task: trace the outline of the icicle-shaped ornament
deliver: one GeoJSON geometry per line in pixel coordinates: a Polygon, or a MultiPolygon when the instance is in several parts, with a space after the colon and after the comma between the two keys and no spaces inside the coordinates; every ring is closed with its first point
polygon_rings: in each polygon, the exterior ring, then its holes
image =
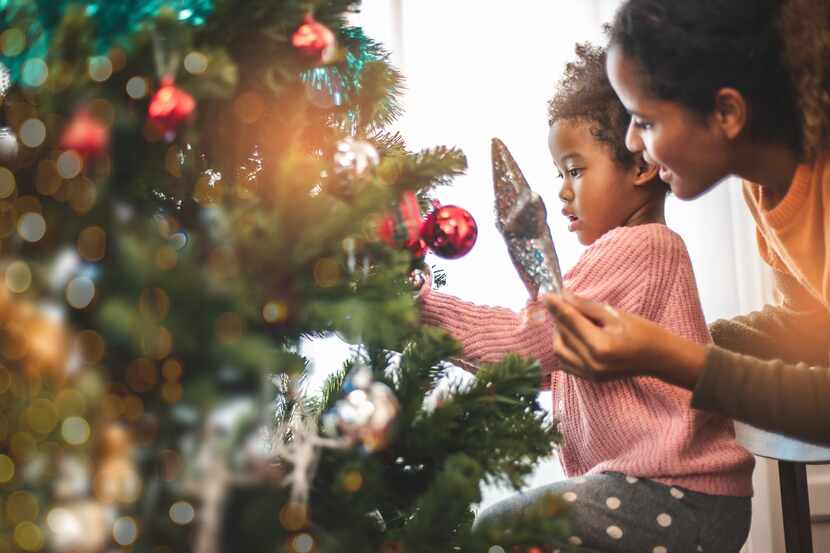
{"type": "Polygon", "coordinates": [[[497,138],[493,138],[491,149],[495,198],[496,226],[504,238],[512,261],[532,299],[539,293],[558,292],[562,289],[562,279],[558,259],[550,231],[546,221],[546,208],[540,196],[532,190],[506,146],[497,138]]]}

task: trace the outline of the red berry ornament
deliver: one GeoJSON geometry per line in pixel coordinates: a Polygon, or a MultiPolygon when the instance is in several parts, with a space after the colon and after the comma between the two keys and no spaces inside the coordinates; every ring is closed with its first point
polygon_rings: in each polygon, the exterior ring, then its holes
{"type": "Polygon", "coordinates": [[[448,259],[454,259],[466,255],[473,247],[477,238],[477,224],[469,212],[462,208],[451,205],[443,206],[436,204],[435,209],[427,215],[422,227],[421,236],[428,246],[436,255],[448,259]]]}
{"type": "Polygon", "coordinates": [[[423,257],[426,252],[426,244],[420,235],[422,220],[420,209],[416,196],[412,191],[408,191],[403,194],[395,213],[385,216],[380,222],[378,228],[378,234],[384,242],[393,247],[405,247],[417,258],[423,257]]]}
{"type": "Polygon", "coordinates": [[[170,133],[176,130],[181,123],[191,117],[195,110],[196,101],[190,94],[174,86],[171,79],[165,79],[159,89],[151,99],[148,110],[150,121],[165,133],[170,133]]]}
{"type": "Polygon", "coordinates": [[[85,110],[81,110],[74,115],[63,131],[60,142],[60,147],[65,150],[72,150],[85,159],[99,155],[107,148],[109,141],[109,128],[85,110]]]}
{"type": "Polygon", "coordinates": [[[333,61],[336,50],[336,41],[334,33],[327,27],[317,21],[310,15],[306,15],[304,23],[294,32],[291,39],[292,45],[304,55],[312,59],[317,63],[328,63],[333,61]]]}

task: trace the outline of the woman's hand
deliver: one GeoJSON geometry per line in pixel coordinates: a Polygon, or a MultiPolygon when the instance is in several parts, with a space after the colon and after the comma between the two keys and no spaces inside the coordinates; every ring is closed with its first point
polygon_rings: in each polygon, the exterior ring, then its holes
{"type": "Polygon", "coordinates": [[[637,375],[655,376],[671,383],[690,389],[694,388],[705,361],[706,351],[704,346],[679,337],[653,322],[632,314],[618,311],[611,306],[587,300],[565,291],[562,295],[548,294],[542,298],[557,322],[557,333],[554,346],[555,352],[567,371],[584,378],[598,381],[637,375]]]}

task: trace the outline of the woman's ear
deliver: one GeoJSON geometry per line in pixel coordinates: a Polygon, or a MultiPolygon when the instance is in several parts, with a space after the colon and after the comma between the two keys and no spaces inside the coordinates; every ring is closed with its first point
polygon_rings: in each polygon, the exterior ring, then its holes
{"type": "Polygon", "coordinates": [[[748,115],[748,107],[745,98],[738,90],[729,87],[725,87],[718,90],[715,94],[715,108],[713,114],[713,121],[720,129],[724,136],[730,139],[736,138],[747,125],[748,115]]]}
{"type": "Polygon", "coordinates": [[[650,164],[643,158],[642,154],[637,154],[637,158],[635,162],[634,186],[640,186],[647,185],[657,177],[659,169],[657,165],[650,164]]]}

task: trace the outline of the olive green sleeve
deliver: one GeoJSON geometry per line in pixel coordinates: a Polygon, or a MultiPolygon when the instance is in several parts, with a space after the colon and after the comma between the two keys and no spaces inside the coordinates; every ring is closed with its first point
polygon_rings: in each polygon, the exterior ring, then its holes
{"type": "Polygon", "coordinates": [[[693,394],[692,407],[713,412],[774,432],[788,435],[819,444],[830,444],[830,369],[826,366],[812,366],[806,363],[788,364],[780,360],[764,360],[728,350],[718,346],[709,346],[705,366],[693,394]]]}

